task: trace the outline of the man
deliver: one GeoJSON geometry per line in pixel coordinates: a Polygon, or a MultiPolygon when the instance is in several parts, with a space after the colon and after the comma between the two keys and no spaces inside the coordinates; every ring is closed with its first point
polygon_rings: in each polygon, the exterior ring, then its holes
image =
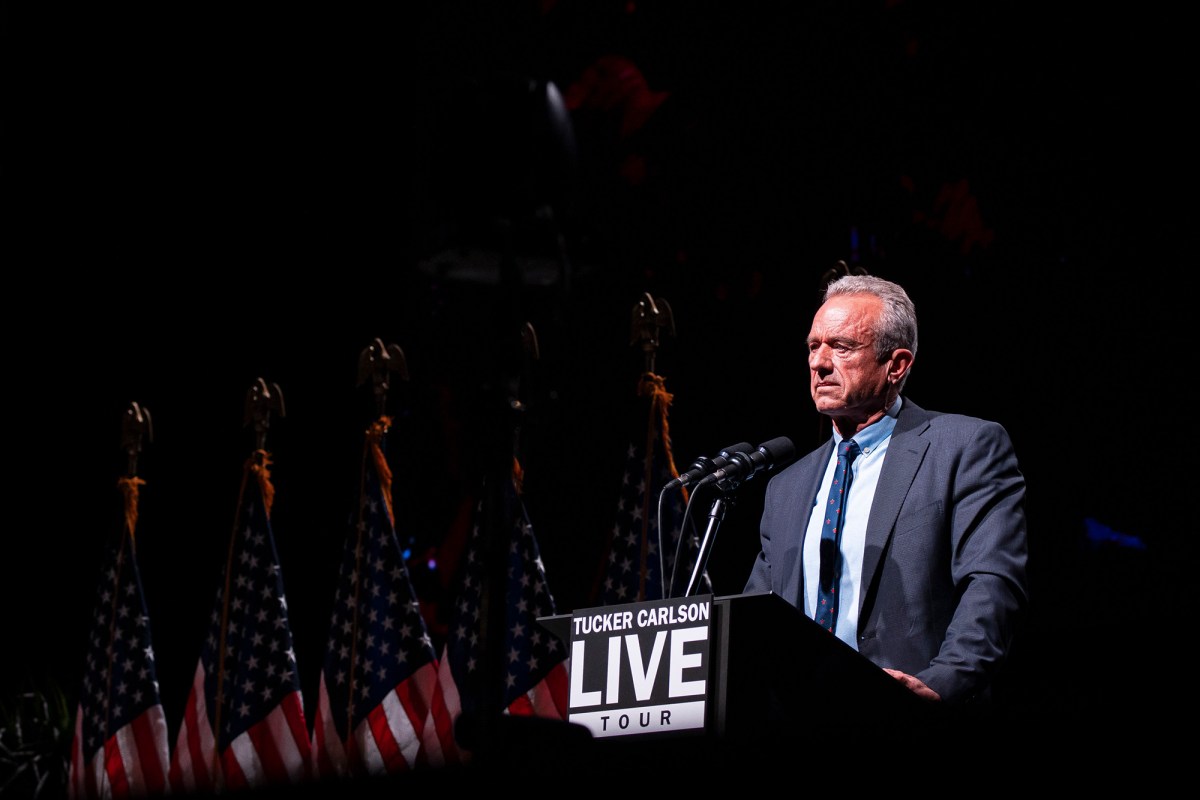
{"type": "Polygon", "coordinates": [[[744,590],[748,593],[774,592],[805,612],[919,696],[957,705],[986,697],[1009,652],[1015,630],[1027,606],[1025,486],[1009,436],[999,424],[967,416],[926,411],[901,394],[917,353],[917,322],[914,306],[902,287],[873,275],[848,275],[829,284],[807,339],[811,394],[817,410],[832,419],[832,439],[774,476],[766,488],[760,531],[761,547],[744,590]],[[850,450],[839,473],[838,454],[844,442],[850,450]]]}

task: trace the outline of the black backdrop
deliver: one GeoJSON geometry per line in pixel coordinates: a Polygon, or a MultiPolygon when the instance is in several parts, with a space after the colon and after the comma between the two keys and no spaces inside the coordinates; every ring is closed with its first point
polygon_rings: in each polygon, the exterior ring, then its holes
{"type": "MultiPolygon", "coordinates": [[[[496,396],[486,389],[511,370],[515,324],[532,323],[541,352],[524,381],[520,447],[528,507],[560,613],[588,605],[615,505],[641,351],[630,343],[630,311],[645,291],[670,303],[675,323],[654,364],[675,396],[670,421],[677,461],[686,463],[732,442],[789,436],[805,450],[823,434],[806,393],[802,343],[823,273],[840,259],[907,285],[921,313],[921,349],[908,391],[923,406],[999,419],[1010,430],[1028,476],[1036,609],[1021,657],[1024,702],[1060,718],[1106,718],[1145,706],[1111,677],[1169,692],[1177,668],[1137,592],[1165,577],[1150,596],[1169,603],[1182,594],[1181,480],[1146,500],[1130,485],[1184,391],[1172,376],[1187,243],[1176,193],[1184,188],[1176,63],[1167,19],[1107,19],[1094,8],[899,2],[717,4],[658,0],[644,3],[435,3],[395,12],[92,10],[5,25],[15,58],[5,149],[9,452],[3,634],[5,690],[56,680],[74,704],[101,540],[118,528],[121,415],[134,400],[151,411],[155,436],[138,461],[145,484],[137,544],[173,740],[232,519],[241,464],[253,445],[242,402],[258,377],[280,386],[287,408],[268,433],[277,493],[274,523],[309,710],[314,707],[336,556],[354,500],[362,432],[373,406],[357,379],[358,354],[377,337],[404,349],[411,378],[392,393],[399,526],[422,554],[441,547],[473,497],[496,396]],[[584,91],[565,128],[546,123],[539,100],[551,84],[573,105],[588,68],[606,56],[614,105],[584,91]],[[1090,538],[1096,529],[1134,538],[1141,548],[1090,538]],[[505,287],[505,255],[523,280],[505,287]]],[[[747,483],[723,526],[709,569],[718,593],[738,593],[752,561],[761,484],[747,483]]],[[[430,603],[441,600],[446,563],[413,573],[430,603]]],[[[1088,729],[1110,744],[1126,740],[1125,727],[1088,729]]]]}

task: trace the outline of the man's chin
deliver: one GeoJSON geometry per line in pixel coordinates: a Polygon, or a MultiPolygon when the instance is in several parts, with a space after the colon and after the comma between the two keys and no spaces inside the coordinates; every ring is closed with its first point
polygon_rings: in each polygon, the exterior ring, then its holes
{"type": "Polygon", "coordinates": [[[827,397],[819,397],[814,397],[814,405],[817,411],[822,414],[833,415],[845,406],[836,399],[827,397]]]}

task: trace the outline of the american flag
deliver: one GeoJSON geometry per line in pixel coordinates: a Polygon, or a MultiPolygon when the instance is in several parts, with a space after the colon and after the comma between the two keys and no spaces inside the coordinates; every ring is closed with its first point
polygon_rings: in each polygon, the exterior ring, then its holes
{"type": "Polygon", "coordinates": [[[356,528],[346,538],[331,621],[328,648],[319,683],[319,695],[313,733],[314,772],[317,777],[366,775],[380,776],[443,763],[442,741],[452,742],[452,722],[445,707],[437,677],[437,657],[408,574],[396,532],[392,507],[391,474],[383,448],[390,419],[384,416],[369,429],[363,455],[361,506],[356,528]]]}
{"type": "MultiPolygon", "coordinates": [[[[456,720],[463,711],[478,708],[477,692],[498,686],[502,696],[498,707],[506,714],[567,720],[569,659],[567,644],[538,625],[537,619],[556,614],[534,532],[515,482],[509,481],[502,494],[506,529],[498,533],[508,538],[505,593],[504,674],[490,677],[479,673],[484,662],[480,633],[482,593],[487,572],[484,555],[486,543],[481,528],[483,504],[478,504],[452,624],[439,665],[439,677],[451,717],[456,720]]],[[[454,755],[461,761],[469,760],[470,752],[459,747],[454,755]]]]}
{"type": "MultiPolygon", "coordinates": [[[[671,451],[667,412],[674,396],[666,391],[664,378],[648,372],[643,374],[639,387],[639,397],[647,397],[645,427],[631,441],[626,450],[626,463],[599,601],[601,606],[664,599],[664,584],[669,584],[674,573],[676,582],[669,587],[673,594],[682,592],[695,568],[700,542],[695,526],[689,524],[681,553],[679,542],[683,534],[687,495],[686,490],[672,490],[663,499],[663,520],[667,536],[661,541],[659,534],[658,500],[665,484],[678,476],[671,451]],[[679,568],[675,568],[677,552],[681,558],[679,568]],[[660,551],[660,540],[667,551],[660,551]]],[[[696,593],[711,592],[708,574],[700,574],[696,593]]]]}
{"type": "Polygon", "coordinates": [[[308,778],[310,747],[281,571],[270,521],[270,507],[274,493],[269,479],[269,454],[259,449],[246,463],[237,517],[226,562],[218,587],[207,638],[203,645],[172,756],[170,778],[173,792],[214,792],[301,783],[308,778]]]}
{"type": "Polygon", "coordinates": [[[128,510],[131,501],[136,504],[137,487],[143,482],[138,478],[123,478],[121,487],[126,494],[127,520],[119,541],[106,548],[88,640],[85,672],[79,697],[69,763],[68,796],[74,800],[89,798],[124,798],[166,794],[169,750],[168,732],[159,693],[149,620],[136,559],[133,529],[128,510]]]}

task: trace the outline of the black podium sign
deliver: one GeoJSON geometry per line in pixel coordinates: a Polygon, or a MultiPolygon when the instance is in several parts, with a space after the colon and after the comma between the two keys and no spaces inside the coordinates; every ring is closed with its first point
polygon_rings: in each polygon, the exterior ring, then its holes
{"type": "Polygon", "coordinates": [[[712,595],[592,608],[576,611],[570,618],[571,665],[568,721],[586,727],[595,738],[650,734],[703,733],[708,723],[707,711],[712,671],[711,650],[712,595]]]}

